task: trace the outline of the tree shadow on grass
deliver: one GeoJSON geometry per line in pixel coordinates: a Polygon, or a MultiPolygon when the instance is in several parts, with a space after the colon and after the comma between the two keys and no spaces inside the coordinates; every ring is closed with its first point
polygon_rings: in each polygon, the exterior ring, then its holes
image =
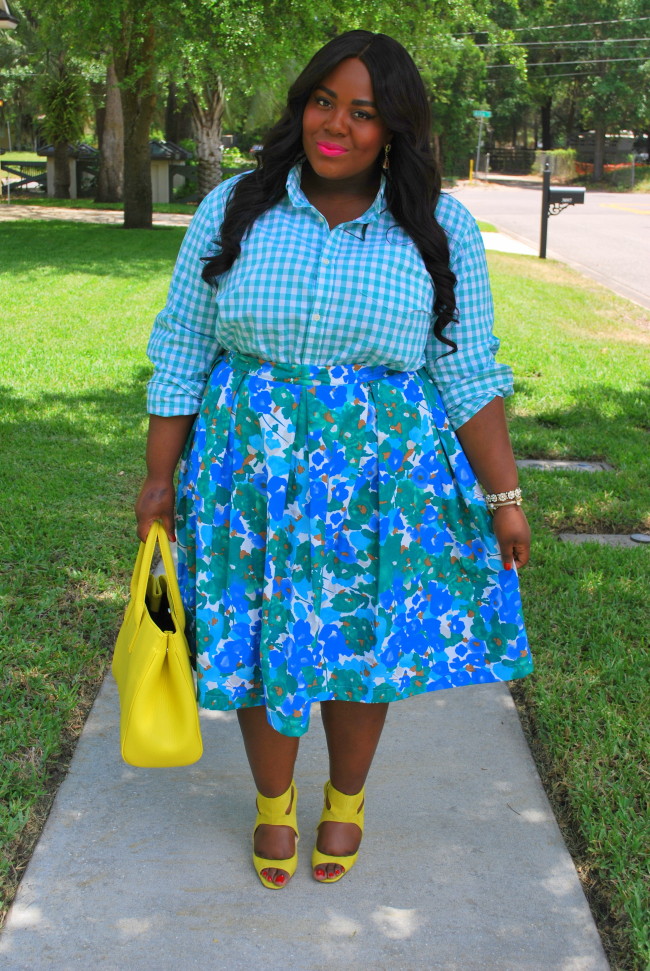
{"type": "Polygon", "coordinates": [[[42,825],[106,668],[124,611],[128,584],[138,547],[132,506],[144,471],[145,423],[145,382],[150,370],[140,367],[122,386],[72,394],[56,393],[27,398],[0,388],[0,506],[0,711],[0,763],[3,767],[0,798],[11,792],[11,802],[0,822],[0,844],[8,869],[0,873],[0,895],[10,899],[42,825]]]}
{"type": "Polygon", "coordinates": [[[27,221],[19,220],[10,224],[0,224],[0,242],[3,274],[24,273],[33,270],[35,274],[41,272],[46,276],[51,273],[86,273],[95,276],[133,277],[171,271],[185,232],[184,228],[156,227],[152,230],[124,230],[122,226],[78,223],[27,221]]]}
{"type": "MultiPolygon", "coordinates": [[[[578,386],[567,391],[576,402],[569,407],[545,408],[533,415],[514,415],[510,421],[517,457],[522,458],[560,457],[581,460],[607,460],[618,466],[641,463],[647,467],[650,463],[650,382],[646,381],[636,388],[625,390],[604,384],[594,384],[578,386]]],[[[515,391],[525,397],[531,397],[536,391],[533,380],[518,378],[515,391]]]]}
{"type": "Polygon", "coordinates": [[[38,573],[56,563],[61,576],[68,570],[109,574],[130,557],[135,537],[132,508],[138,483],[144,471],[145,382],[149,372],[145,367],[133,372],[129,383],[119,388],[106,388],[73,394],[45,393],[34,399],[17,395],[0,388],[0,433],[3,457],[0,473],[0,491],[4,508],[0,545],[6,580],[20,576],[23,589],[39,584],[29,571],[35,569],[38,573]]]}

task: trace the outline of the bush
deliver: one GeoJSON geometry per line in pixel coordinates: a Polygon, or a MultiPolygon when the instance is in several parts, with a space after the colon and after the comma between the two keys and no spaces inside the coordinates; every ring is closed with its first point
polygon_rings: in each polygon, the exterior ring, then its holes
{"type": "Polygon", "coordinates": [[[192,197],[198,192],[198,184],[195,180],[186,178],[185,183],[173,189],[173,201],[182,201],[192,197]]]}
{"type": "Polygon", "coordinates": [[[192,158],[195,159],[196,157],[197,149],[196,140],[189,138],[181,139],[179,143],[180,147],[191,153],[192,158]]]}
{"type": "Polygon", "coordinates": [[[550,151],[537,151],[535,155],[535,160],[531,171],[536,174],[542,174],[544,171],[544,166],[547,159],[550,164],[550,168],[551,176],[557,181],[569,181],[576,177],[576,151],[572,149],[559,149],[550,151]]]}
{"type": "Polygon", "coordinates": [[[236,168],[240,166],[249,166],[254,165],[254,158],[249,154],[242,154],[237,147],[228,147],[223,149],[222,165],[228,168],[236,168]]]}
{"type": "MultiPolygon", "coordinates": [[[[600,183],[608,183],[617,188],[626,189],[632,187],[632,162],[627,162],[612,164],[604,164],[603,169],[603,177],[600,183]]],[[[634,164],[634,186],[648,182],[650,178],[650,164],[634,164]]],[[[576,175],[592,181],[594,168],[593,163],[584,163],[578,162],[576,166],[576,175]]]]}

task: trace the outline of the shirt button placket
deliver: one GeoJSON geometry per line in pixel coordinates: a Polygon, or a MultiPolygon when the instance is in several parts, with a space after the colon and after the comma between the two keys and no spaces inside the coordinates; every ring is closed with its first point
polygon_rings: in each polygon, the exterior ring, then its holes
{"type": "MultiPolygon", "coordinates": [[[[330,234],[323,248],[323,253],[320,259],[316,284],[316,297],[313,308],[322,308],[325,301],[331,301],[331,271],[326,269],[332,265],[332,260],[328,254],[334,245],[334,234],[330,234]]],[[[324,343],[324,335],[322,331],[314,331],[310,332],[306,342],[305,351],[310,360],[318,359],[327,349],[324,343]]],[[[317,310],[311,314],[310,323],[319,323],[323,318],[323,314],[317,310]]]]}

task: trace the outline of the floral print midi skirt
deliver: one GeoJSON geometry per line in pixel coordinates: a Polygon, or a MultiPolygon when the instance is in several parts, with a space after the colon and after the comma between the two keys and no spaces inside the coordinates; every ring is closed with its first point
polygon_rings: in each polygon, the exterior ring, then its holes
{"type": "Polygon", "coordinates": [[[179,581],[197,654],[198,698],[202,707],[221,710],[265,705],[270,724],[283,735],[298,736],[307,731],[312,701],[388,702],[424,692],[522,677],[533,669],[524,626],[516,570],[504,570],[483,495],[448,419],[436,388],[425,370],[395,372],[383,366],[274,364],[229,351],[212,370],[201,407],[181,461],[178,502],[179,581]]]}

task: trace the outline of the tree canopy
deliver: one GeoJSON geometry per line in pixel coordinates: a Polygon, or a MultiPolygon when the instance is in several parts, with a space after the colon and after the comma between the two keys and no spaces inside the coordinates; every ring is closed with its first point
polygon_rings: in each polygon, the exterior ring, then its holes
{"type": "Polygon", "coordinates": [[[12,0],[12,9],[19,21],[16,31],[0,31],[0,95],[7,100],[20,141],[35,117],[47,113],[42,76],[60,50],[66,53],[68,74],[76,74],[77,95],[85,84],[96,105],[110,64],[117,75],[124,119],[126,225],[149,225],[151,212],[148,140],[170,83],[194,120],[202,192],[220,177],[223,118],[231,130],[256,134],[272,121],[283,102],[287,86],[318,46],[342,31],[360,27],[393,35],[411,51],[425,80],[432,104],[434,143],[443,167],[447,172],[463,168],[475,142],[476,124],[471,113],[477,108],[490,108],[492,138],[501,144],[564,147],[578,130],[593,131],[596,167],[602,166],[606,130],[632,129],[639,136],[649,131],[650,50],[648,0],[443,0],[405,0],[400,4],[378,0],[333,0],[326,8],[312,0],[181,0],[71,0],[63,5],[47,0],[12,0]]]}

